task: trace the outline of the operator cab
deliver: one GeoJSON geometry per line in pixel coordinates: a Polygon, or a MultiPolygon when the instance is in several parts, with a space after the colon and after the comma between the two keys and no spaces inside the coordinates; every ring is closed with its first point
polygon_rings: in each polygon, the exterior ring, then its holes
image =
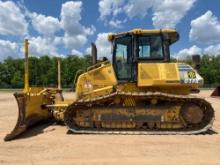
{"type": "Polygon", "coordinates": [[[144,63],[151,62],[170,62],[170,54],[169,47],[172,43],[176,42],[179,38],[178,33],[174,30],[170,29],[158,30],[149,30],[135,29],[126,33],[110,34],[108,39],[112,42],[113,48],[113,59],[112,59],[117,78],[120,81],[136,81],[137,69],[137,64],[140,62],[144,63]]]}

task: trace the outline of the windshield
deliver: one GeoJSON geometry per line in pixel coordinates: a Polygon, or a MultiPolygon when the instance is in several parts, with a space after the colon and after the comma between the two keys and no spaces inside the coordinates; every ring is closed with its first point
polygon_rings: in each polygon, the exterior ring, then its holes
{"type": "Polygon", "coordinates": [[[138,38],[138,56],[141,60],[142,58],[147,59],[162,59],[165,57],[163,56],[162,41],[161,36],[141,36],[139,37],[138,38]]]}

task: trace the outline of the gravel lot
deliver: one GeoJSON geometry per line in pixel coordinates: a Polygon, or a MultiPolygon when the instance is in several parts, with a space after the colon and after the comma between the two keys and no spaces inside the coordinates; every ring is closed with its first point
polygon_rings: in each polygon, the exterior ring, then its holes
{"type": "MultiPolygon", "coordinates": [[[[22,135],[21,138],[8,142],[4,142],[3,139],[6,133],[10,132],[14,126],[17,118],[17,105],[12,92],[0,92],[0,164],[23,164],[21,165],[29,164],[33,165],[38,164],[95,164],[95,165],[100,164],[148,164],[191,165],[199,164],[200,165],[215,165],[220,164],[220,99],[209,97],[211,90],[205,90],[200,93],[200,96],[204,97],[213,104],[216,114],[216,119],[213,128],[214,132],[210,134],[198,135],[116,135],[81,135],[67,134],[67,130],[65,126],[44,124],[35,127],[22,135]]],[[[66,92],[64,96],[73,97],[73,94],[66,92]]]]}

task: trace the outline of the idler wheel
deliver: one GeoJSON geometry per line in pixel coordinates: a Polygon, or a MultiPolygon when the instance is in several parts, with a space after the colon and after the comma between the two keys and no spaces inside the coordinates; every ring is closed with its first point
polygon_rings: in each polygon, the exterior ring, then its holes
{"type": "Polygon", "coordinates": [[[201,122],[203,118],[204,115],[202,109],[197,105],[193,103],[185,103],[181,108],[181,114],[185,122],[189,123],[190,124],[197,124],[201,122]]]}

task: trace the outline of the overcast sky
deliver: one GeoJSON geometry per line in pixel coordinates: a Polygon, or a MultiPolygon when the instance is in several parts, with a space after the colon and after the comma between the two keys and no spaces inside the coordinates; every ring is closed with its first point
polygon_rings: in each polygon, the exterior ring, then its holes
{"type": "Polygon", "coordinates": [[[128,31],[134,28],[176,28],[180,34],[180,41],[174,44],[171,48],[171,52],[173,56],[184,56],[194,54],[208,53],[213,55],[220,54],[220,0],[99,0],[66,1],[64,0],[30,0],[0,1],[0,61],[10,56],[16,58],[23,57],[22,48],[22,43],[25,37],[30,40],[30,54],[38,56],[46,55],[55,56],[65,56],[69,54],[73,54],[82,55],[90,51],[89,47],[91,42],[96,42],[98,49],[98,55],[110,57],[110,45],[107,40],[107,34],[110,32],[128,31]]]}

